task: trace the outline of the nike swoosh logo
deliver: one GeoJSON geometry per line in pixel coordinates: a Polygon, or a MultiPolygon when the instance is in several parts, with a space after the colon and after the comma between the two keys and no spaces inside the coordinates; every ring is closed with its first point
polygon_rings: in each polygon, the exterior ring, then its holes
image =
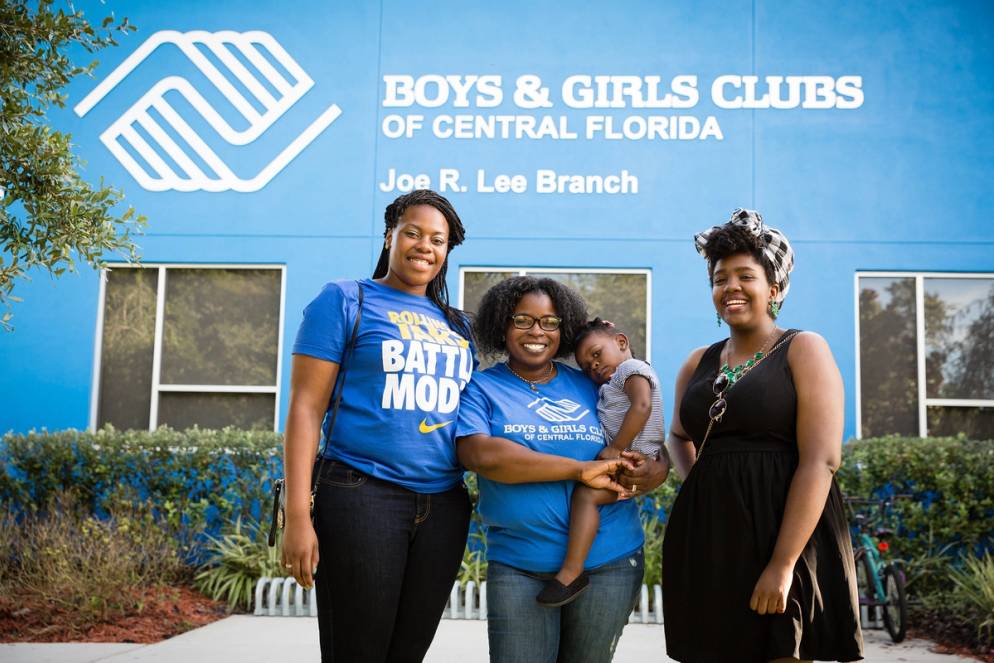
{"type": "Polygon", "coordinates": [[[425,419],[420,422],[419,429],[420,433],[427,434],[444,427],[453,422],[451,421],[447,421],[437,424],[428,425],[425,419]]]}

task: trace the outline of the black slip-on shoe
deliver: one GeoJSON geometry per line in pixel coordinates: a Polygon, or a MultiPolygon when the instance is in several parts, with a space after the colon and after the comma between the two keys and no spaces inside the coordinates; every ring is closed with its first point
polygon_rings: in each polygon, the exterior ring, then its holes
{"type": "Polygon", "coordinates": [[[537,602],[546,607],[559,607],[569,603],[574,600],[584,591],[589,587],[589,578],[588,574],[584,572],[568,585],[563,584],[555,578],[550,579],[540,593],[536,597],[537,602]]]}

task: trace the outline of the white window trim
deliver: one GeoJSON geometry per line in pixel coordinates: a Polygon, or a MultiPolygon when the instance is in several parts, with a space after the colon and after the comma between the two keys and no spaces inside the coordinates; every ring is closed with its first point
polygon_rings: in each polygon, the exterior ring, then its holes
{"type": "Polygon", "coordinates": [[[524,276],[533,273],[568,273],[591,274],[637,274],[646,276],[646,295],[645,308],[646,312],[645,349],[645,356],[651,359],[652,333],[652,269],[636,268],[603,268],[569,267],[473,266],[461,266],[459,272],[459,284],[458,305],[460,309],[464,309],[465,273],[490,273],[494,272],[509,273],[519,276],[524,276]]]}
{"type": "Polygon", "coordinates": [[[156,269],[158,273],[155,330],[153,346],[152,390],[149,417],[149,430],[154,431],[158,425],[158,400],[160,392],[184,393],[274,394],[273,431],[279,431],[279,425],[286,286],[286,266],[278,264],[178,263],[143,263],[139,265],[128,263],[110,263],[100,273],[89,424],[89,431],[96,432],[100,391],[100,380],[107,273],[109,269],[156,269]],[[162,342],[167,271],[178,269],[222,270],[278,270],[280,274],[280,294],[278,318],[276,381],[274,385],[197,385],[161,384],[160,379],[162,342]]]}
{"type": "Polygon", "coordinates": [[[928,437],[927,410],[929,406],[954,407],[994,407],[994,399],[955,399],[926,397],[925,333],[924,306],[924,280],[935,278],[960,279],[964,280],[975,279],[994,280],[994,273],[971,272],[967,273],[958,272],[896,271],[858,271],[854,274],[855,350],[856,438],[862,438],[862,408],[860,351],[861,347],[859,322],[860,318],[859,304],[860,278],[911,278],[915,279],[916,317],[916,359],[918,390],[918,419],[919,437],[928,437]]]}

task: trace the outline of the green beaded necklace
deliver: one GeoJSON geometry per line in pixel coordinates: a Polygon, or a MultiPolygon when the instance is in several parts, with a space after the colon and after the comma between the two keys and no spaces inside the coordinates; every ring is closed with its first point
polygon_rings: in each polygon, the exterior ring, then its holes
{"type": "MultiPolygon", "coordinates": [[[[754,354],[752,358],[730,369],[727,361],[720,367],[719,372],[724,374],[727,378],[729,382],[729,387],[745,375],[765,356],[765,352],[770,342],[777,333],[778,329],[775,325],[774,328],[759,351],[754,354]]],[[[728,343],[724,349],[728,351],[728,343]]]]}

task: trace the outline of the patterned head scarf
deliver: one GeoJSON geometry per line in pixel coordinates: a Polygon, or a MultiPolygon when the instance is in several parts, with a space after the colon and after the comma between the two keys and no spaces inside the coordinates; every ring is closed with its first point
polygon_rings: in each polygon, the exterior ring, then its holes
{"type": "MultiPolygon", "coordinates": [[[[765,225],[760,212],[738,208],[733,212],[730,219],[725,225],[731,224],[742,228],[757,238],[763,254],[769,261],[773,268],[775,282],[779,289],[776,301],[782,304],[789,290],[789,275],[794,265],[794,252],[786,237],[781,231],[765,225]]],[[[705,249],[712,234],[724,226],[715,226],[694,236],[695,247],[700,254],[706,257],[705,249]]]]}

